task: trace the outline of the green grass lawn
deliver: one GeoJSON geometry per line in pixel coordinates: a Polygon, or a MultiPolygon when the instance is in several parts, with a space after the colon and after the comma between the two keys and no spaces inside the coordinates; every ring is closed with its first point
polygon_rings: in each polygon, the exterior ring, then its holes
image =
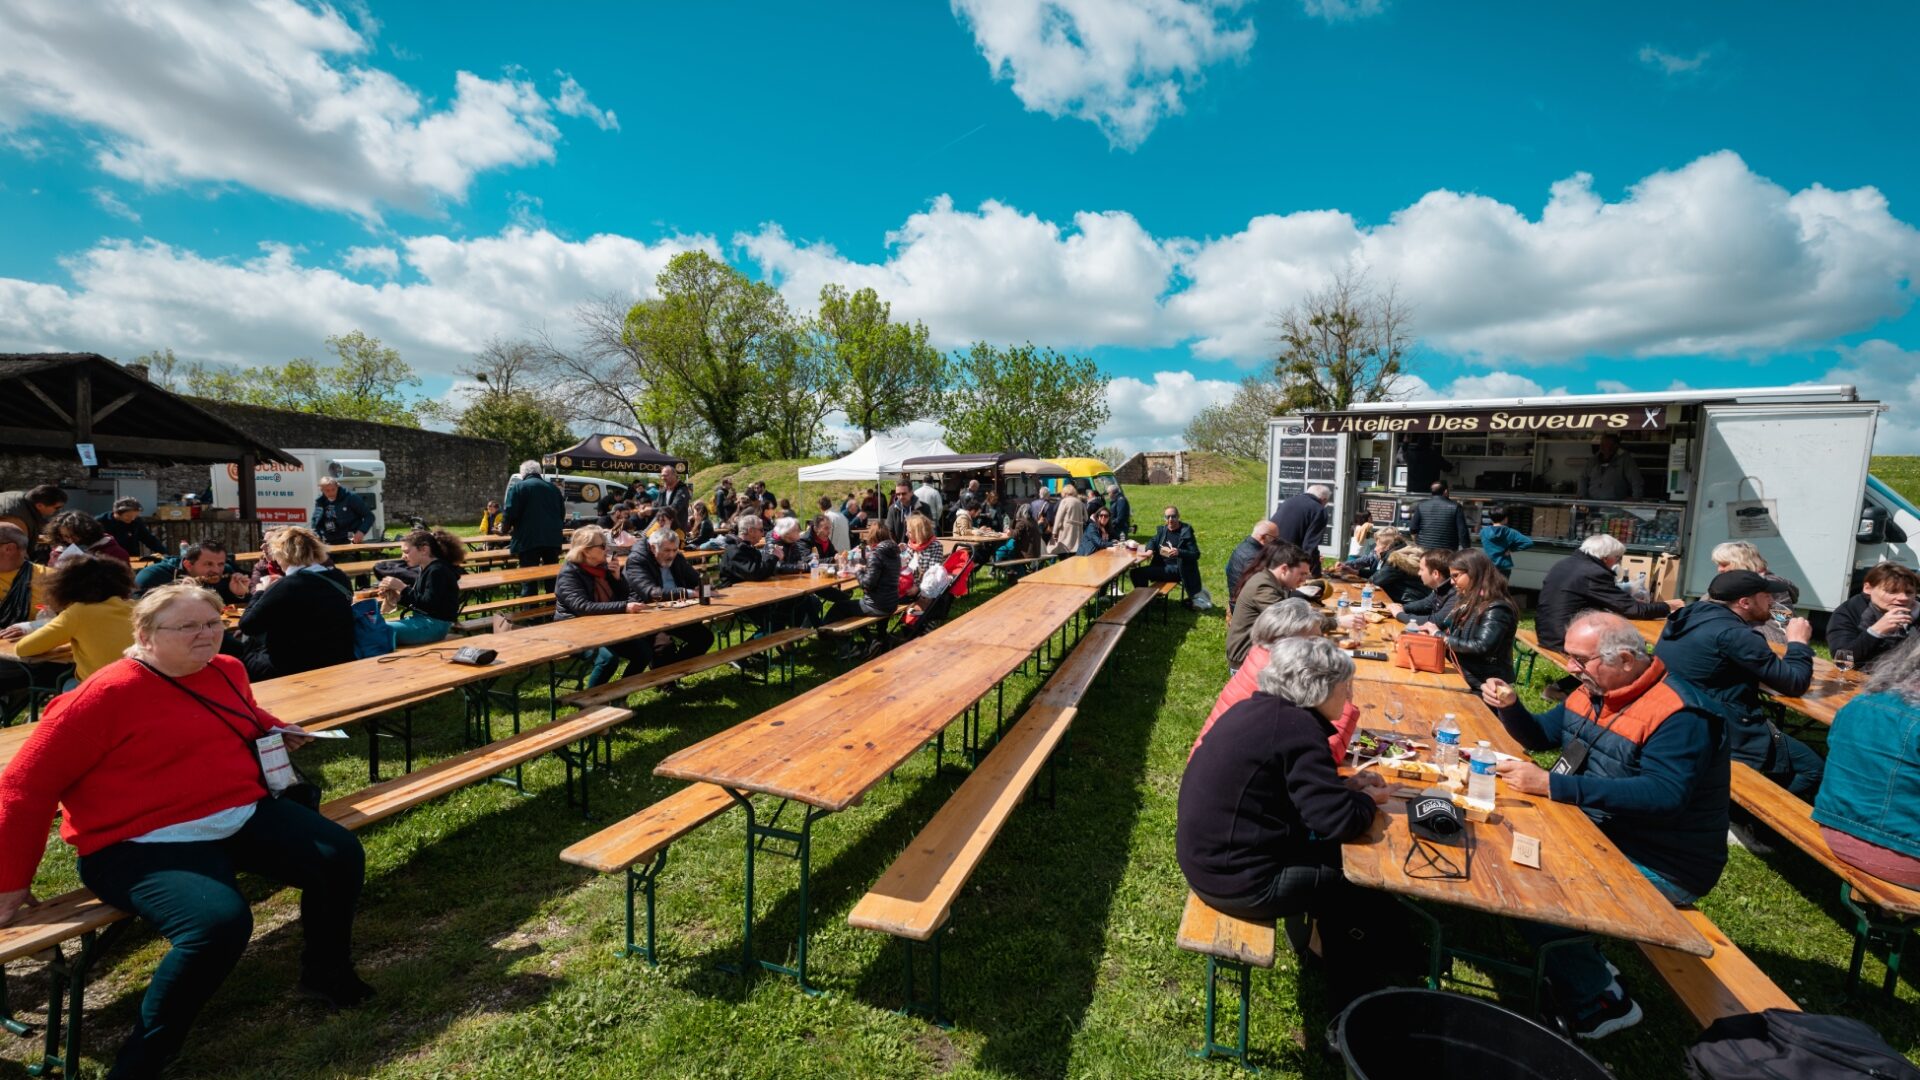
{"type": "MultiPolygon", "coordinates": [[[[1233,1068],[1188,1057],[1199,1036],[1203,962],[1173,944],[1185,890],[1173,853],[1176,797],[1187,749],[1225,676],[1223,614],[1175,609],[1164,627],[1156,613],[1135,623],[1074,726],[1055,805],[1022,805],[957,903],[944,957],[951,1032],[900,1016],[899,944],[846,926],[847,912],[963,778],[950,753],[944,773],[922,752],[856,806],[815,826],[811,975],[827,993],[812,999],[771,974],[746,985],[712,967],[738,953],[743,879],[740,816],[729,813],[676,845],[661,881],[661,966],[620,957],[623,883],[560,864],[557,851],[594,829],[563,803],[559,763],[547,759],[527,769],[529,798],[497,783],[472,788],[365,831],[370,875],[357,926],[360,966],[381,994],[369,1007],[331,1017],[292,997],[299,942],[291,893],[260,903],[255,943],[199,1023],[175,1076],[378,1077],[666,1076],[671,1077],[1228,1077],[1233,1068]]],[[[1797,853],[1757,857],[1736,849],[1726,876],[1701,907],[1787,991],[1810,1009],[1860,1016],[1911,1056],[1920,1048],[1911,975],[1892,1006],[1846,999],[1840,986],[1849,947],[1834,879],[1797,853]]],[[[650,769],[663,757],[845,670],[819,643],[805,647],[796,686],[760,687],[725,669],[635,699],[637,718],[618,738],[612,775],[596,781],[592,801],[603,824],[672,792],[650,769]]],[[[1341,1077],[1340,1068],[1295,1045],[1324,1022],[1312,980],[1297,995],[1295,965],[1285,956],[1274,971],[1256,973],[1252,1026],[1257,1062],[1276,1076],[1341,1077]]],[[[1609,946],[1649,1014],[1643,1025],[1597,1044],[1598,1056],[1626,1078],[1674,1076],[1695,1029],[1631,947],[1609,946]]],[[[1214,592],[1225,556],[1262,509],[1262,483],[1252,468],[1226,486],[1133,490],[1136,519],[1150,521],[1169,499],[1198,527],[1214,592]]],[[[140,929],[104,963],[88,999],[87,1056],[95,1064],[111,1058],[164,944],[140,929]]],[[[756,941],[763,956],[777,957],[797,920],[794,864],[763,854],[758,878],[756,941]]],[[[333,794],[365,784],[364,742],[307,749],[333,794]]],[[[424,758],[459,752],[460,721],[450,702],[415,716],[424,758]]],[[[1448,931],[1518,956],[1518,939],[1494,919],[1452,911],[1448,931]]],[[[32,1020],[40,1016],[38,965],[14,965],[13,1006],[32,1020]]],[[[36,884],[43,896],[74,886],[71,858],[57,840],[36,884]]],[[[0,1077],[21,1076],[38,1040],[0,1034],[0,1077]]],[[[1025,675],[1008,684],[1008,719],[1039,681],[1025,675]]],[[[527,690],[528,710],[544,710],[543,696],[527,690]]]]}

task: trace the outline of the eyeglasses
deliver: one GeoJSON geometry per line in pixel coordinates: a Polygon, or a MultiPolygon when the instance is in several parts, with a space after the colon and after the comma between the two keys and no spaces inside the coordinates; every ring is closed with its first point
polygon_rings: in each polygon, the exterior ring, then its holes
{"type": "Polygon", "coordinates": [[[1166,514],[1163,519],[1173,521],[1179,519],[1179,514],[1166,514]]]}
{"type": "Polygon", "coordinates": [[[1593,666],[1601,662],[1602,658],[1599,654],[1589,655],[1583,655],[1570,652],[1565,654],[1567,658],[1577,663],[1584,668],[1593,666]]]}
{"type": "Polygon", "coordinates": [[[225,627],[224,621],[220,619],[214,619],[209,621],[156,627],[156,630],[197,635],[202,633],[213,634],[222,632],[225,627]]]}

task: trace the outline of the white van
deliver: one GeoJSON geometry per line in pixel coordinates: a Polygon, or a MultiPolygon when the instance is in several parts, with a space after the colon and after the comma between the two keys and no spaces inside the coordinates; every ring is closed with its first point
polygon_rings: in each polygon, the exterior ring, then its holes
{"type": "MultiPolygon", "coordinates": [[[[385,525],[383,491],[385,468],[377,449],[289,449],[284,452],[299,463],[293,466],[262,464],[256,466],[254,479],[259,521],[268,524],[310,524],[321,476],[332,476],[343,488],[357,495],[374,519],[368,536],[384,536],[385,525]]],[[[239,506],[238,465],[232,463],[211,466],[212,503],[217,507],[237,510],[239,506]]]]}
{"type": "MultiPolygon", "coordinates": [[[[595,521],[599,516],[598,504],[604,498],[610,495],[617,500],[626,498],[629,489],[628,485],[598,477],[563,475],[545,475],[545,479],[559,486],[565,499],[566,515],[569,522],[595,521]]],[[[505,490],[510,490],[519,479],[517,474],[508,480],[505,490]]],[[[506,497],[503,490],[502,506],[506,506],[506,497]]]]}

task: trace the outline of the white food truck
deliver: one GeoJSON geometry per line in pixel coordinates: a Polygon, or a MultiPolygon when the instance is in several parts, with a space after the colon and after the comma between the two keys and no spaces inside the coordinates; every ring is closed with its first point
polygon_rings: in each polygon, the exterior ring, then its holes
{"type": "MultiPolygon", "coordinates": [[[[357,495],[374,518],[368,536],[383,536],[385,526],[383,491],[385,468],[378,450],[350,449],[289,449],[284,452],[300,463],[296,467],[262,463],[256,467],[254,479],[259,521],[268,524],[309,524],[322,476],[333,476],[343,488],[357,495]]],[[[212,500],[216,507],[237,509],[239,505],[238,466],[232,463],[212,466],[212,500]]]]}
{"type": "Polygon", "coordinates": [[[1436,479],[1446,479],[1476,532],[1487,509],[1504,507],[1510,526],[1534,539],[1534,548],[1514,553],[1513,586],[1537,591],[1548,568],[1596,532],[1617,536],[1632,556],[1665,557],[1679,595],[1701,596],[1716,571],[1708,555],[1720,542],[1740,538],[1754,543],[1773,570],[1798,584],[1803,608],[1829,612],[1854,592],[1864,569],[1887,559],[1915,566],[1920,511],[1867,472],[1881,403],[1860,400],[1851,385],[1767,388],[1361,404],[1344,411],[1275,418],[1269,425],[1268,508],[1318,482],[1334,491],[1321,554],[1344,559],[1356,511],[1367,510],[1376,524],[1403,524],[1436,479]],[[1640,484],[1637,498],[1597,499],[1582,490],[1582,478],[1601,435],[1616,434],[1640,484]]]}

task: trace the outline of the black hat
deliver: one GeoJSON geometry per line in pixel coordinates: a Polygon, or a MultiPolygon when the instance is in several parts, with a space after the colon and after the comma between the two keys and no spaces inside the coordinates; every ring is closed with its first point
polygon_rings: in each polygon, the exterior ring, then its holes
{"type": "Polygon", "coordinates": [[[1713,578],[1708,591],[1709,598],[1717,601],[1732,602],[1760,593],[1771,591],[1771,585],[1762,575],[1750,570],[1729,570],[1718,574],[1713,578]]]}
{"type": "Polygon", "coordinates": [[[1409,803],[1408,816],[1409,827],[1414,835],[1436,843],[1454,846],[1463,846],[1467,822],[1462,812],[1447,796],[1422,794],[1409,803]]]}

